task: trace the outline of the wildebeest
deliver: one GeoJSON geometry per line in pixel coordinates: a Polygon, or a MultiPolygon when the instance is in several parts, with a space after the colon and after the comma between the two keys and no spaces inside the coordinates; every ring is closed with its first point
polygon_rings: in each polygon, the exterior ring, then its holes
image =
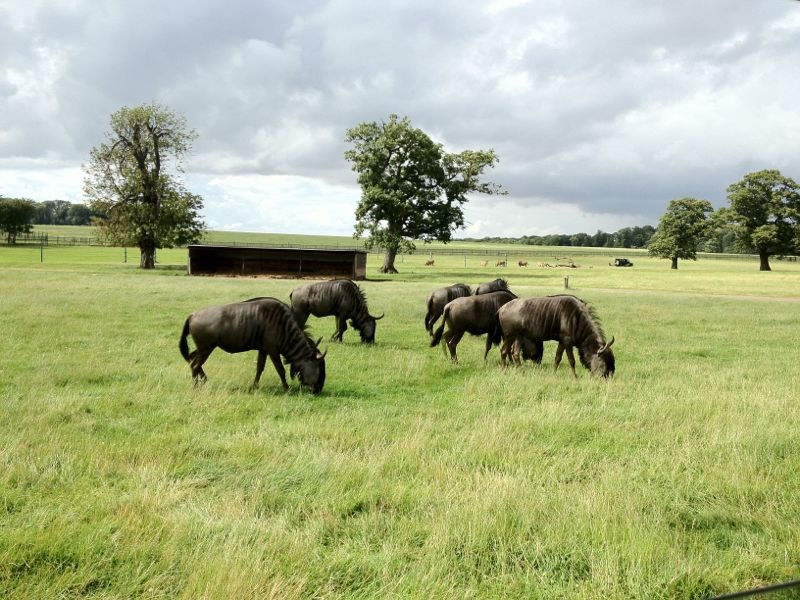
{"type": "Polygon", "coordinates": [[[281,354],[290,366],[290,377],[298,376],[302,388],[309,388],[315,395],[321,391],[325,381],[325,355],[296,322],[288,305],[274,298],[254,298],[243,302],[205,308],[192,313],[185,321],[179,343],[179,349],[184,359],[189,363],[195,383],[208,379],[202,367],[216,346],[229,353],[237,353],[252,350],[258,350],[256,373],[252,388],[257,386],[269,355],[285,390],[289,388],[280,358],[281,354]],[[197,348],[190,353],[187,341],[190,334],[197,348]]]}
{"type": "Polygon", "coordinates": [[[521,267],[527,267],[529,262],[520,260],[519,262],[518,260],[518,266],[521,267]]]}
{"type": "Polygon", "coordinates": [[[506,265],[506,261],[502,260],[496,262],[496,267],[505,267],[506,265]]]}
{"type": "Polygon", "coordinates": [[[291,308],[299,325],[304,326],[309,316],[322,317],[334,315],[336,320],[336,330],[330,340],[341,342],[349,320],[352,327],[359,331],[362,343],[373,343],[375,339],[376,321],[384,317],[384,313],[376,318],[369,314],[365,294],[353,281],[344,279],[308,284],[294,289],[290,294],[291,308]]]}
{"type": "Polygon", "coordinates": [[[517,297],[509,291],[496,291],[485,294],[455,298],[444,306],[442,322],[434,334],[430,346],[434,347],[439,344],[443,337],[452,361],[457,362],[456,348],[464,333],[475,335],[487,334],[484,357],[484,361],[492,345],[498,345],[501,339],[496,314],[498,309],[506,303],[517,297]],[[448,329],[444,332],[445,325],[448,329]]]}
{"type": "Polygon", "coordinates": [[[479,295],[497,291],[510,291],[506,279],[499,278],[492,281],[483,283],[478,286],[475,291],[475,295],[479,295]]]}
{"type": "MultiPolygon", "coordinates": [[[[501,349],[501,361],[505,365],[505,360],[514,350],[514,345],[517,340],[527,340],[532,342],[556,339],[559,343],[555,359],[555,369],[559,365],[565,349],[573,376],[577,377],[573,352],[573,347],[577,347],[581,364],[595,374],[606,378],[614,374],[615,368],[615,360],[611,347],[614,342],[614,338],[607,342],[594,312],[585,302],[571,295],[557,295],[555,296],[517,299],[507,303],[498,310],[497,319],[503,342],[501,349]]],[[[519,363],[518,357],[512,357],[519,363]]]]}
{"type": "Polygon", "coordinates": [[[435,261],[432,258],[431,260],[427,260],[425,263],[425,266],[434,266],[435,261]]]}
{"type": "Polygon", "coordinates": [[[458,283],[447,287],[437,289],[430,293],[426,302],[427,310],[424,321],[426,330],[432,337],[434,324],[442,314],[445,305],[452,300],[459,297],[469,296],[473,293],[468,285],[462,283],[458,283]]]}

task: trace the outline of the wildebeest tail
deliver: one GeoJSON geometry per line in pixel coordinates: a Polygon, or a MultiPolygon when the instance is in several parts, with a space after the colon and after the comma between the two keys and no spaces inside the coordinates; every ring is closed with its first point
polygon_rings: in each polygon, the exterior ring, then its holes
{"type": "Polygon", "coordinates": [[[496,346],[501,343],[503,335],[502,329],[499,317],[499,311],[495,311],[494,320],[488,335],[490,337],[492,346],[496,346]]]}
{"type": "Polygon", "coordinates": [[[443,333],[445,325],[449,315],[449,306],[446,306],[443,313],[442,318],[440,325],[436,330],[433,335],[430,345],[431,347],[435,347],[440,343],[443,333]]]}
{"type": "Polygon", "coordinates": [[[191,314],[185,321],[179,343],[179,347],[182,357],[188,362],[190,359],[189,349],[187,339],[189,333],[191,314]]]}
{"type": "Polygon", "coordinates": [[[427,303],[427,311],[424,320],[425,329],[430,331],[430,326],[429,324],[432,312],[432,307],[433,299],[429,297],[427,303]]]}

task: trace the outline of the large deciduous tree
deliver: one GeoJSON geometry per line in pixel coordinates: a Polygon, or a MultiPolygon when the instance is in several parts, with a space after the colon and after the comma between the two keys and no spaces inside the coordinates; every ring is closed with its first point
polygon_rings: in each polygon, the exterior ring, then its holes
{"type": "Polygon", "coordinates": [[[393,113],[386,122],[364,122],[346,132],[346,141],[353,144],[353,148],[345,152],[345,158],[351,162],[363,192],[356,210],[355,238],[367,233],[367,247],[383,247],[386,252],[381,272],[397,273],[394,263],[398,252],[414,250],[414,240],[450,242],[454,231],[464,226],[463,206],[471,193],[495,194],[504,192],[496,184],[480,181],[484,170],[495,165],[499,159],[493,150],[466,150],[459,153],[447,153],[422,130],[412,127],[407,117],[400,119],[393,113]]]}
{"type": "Polygon", "coordinates": [[[110,116],[110,131],[106,135],[106,140],[91,150],[89,163],[85,165],[84,191],[88,199],[91,210],[104,216],[95,220],[103,235],[113,243],[121,245],[134,245],[140,249],[140,268],[155,268],[155,249],[172,247],[195,241],[201,236],[204,226],[199,214],[203,204],[200,196],[188,192],[177,177],[182,171],[182,159],[189,150],[197,134],[188,128],[184,118],[157,104],[149,104],[132,108],[124,107],[110,116]]]}
{"type": "Polygon", "coordinates": [[[794,254],[800,252],[800,190],[797,183],[790,178],[784,176],[777,170],[764,170],[746,174],[742,180],[729,186],[727,190],[730,207],[728,215],[735,228],[740,249],[759,254],[761,271],[770,271],[769,257],[773,255],[794,254]]]}
{"type": "Polygon", "coordinates": [[[692,198],[682,198],[670,201],[666,211],[661,217],[655,233],[648,244],[648,255],[671,259],[671,269],[678,269],[678,259],[696,260],[696,253],[708,226],[708,214],[713,212],[713,208],[709,201],[692,198]]]}
{"type": "Polygon", "coordinates": [[[34,202],[29,200],[13,198],[4,198],[0,197],[0,232],[5,233],[7,242],[10,246],[16,243],[17,234],[32,232],[32,223],[36,213],[36,207],[34,202]]]}

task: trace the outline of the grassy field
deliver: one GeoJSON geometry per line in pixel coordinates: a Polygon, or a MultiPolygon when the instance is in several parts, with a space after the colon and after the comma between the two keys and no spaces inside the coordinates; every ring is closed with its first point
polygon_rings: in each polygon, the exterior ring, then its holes
{"type": "MultiPolygon", "coordinates": [[[[374,347],[362,347],[351,329],[342,344],[328,345],[326,388],[320,396],[283,391],[270,364],[257,391],[249,392],[256,356],[214,353],[206,365],[209,383],[196,390],[176,345],[184,318],[196,308],[267,294],[285,300],[298,281],[283,279],[186,277],[186,250],[160,251],[157,271],[140,272],[136,253],[123,263],[120,248],[46,248],[42,263],[39,248],[0,248],[0,598],[699,598],[800,577],[800,425],[797,341],[800,324],[800,266],[773,260],[773,272],[761,273],[753,260],[702,260],[671,271],[667,262],[628,252],[635,268],[608,268],[608,255],[575,255],[579,268],[481,268],[478,256],[437,255],[435,267],[424,267],[425,254],[403,257],[398,277],[379,276],[380,256],[370,255],[365,288],[373,313],[385,312],[374,347]],[[551,369],[554,344],[546,344],[545,365],[501,370],[496,349],[482,362],[483,339],[467,338],[459,346],[460,365],[450,364],[440,348],[431,348],[422,322],[426,295],[434,288],[458,281],[474,284],[503,275],[520,296],[562,293],[566,276],[572,292],[595,305],[608,336],[616,336],[617,375],[608,383],[551,369]]],[[[313,337],[333,334],[333,319],[310,319],[313,337]]],[[[563,255],[563,249],[543,249],[543,260],[563,255]]]]}

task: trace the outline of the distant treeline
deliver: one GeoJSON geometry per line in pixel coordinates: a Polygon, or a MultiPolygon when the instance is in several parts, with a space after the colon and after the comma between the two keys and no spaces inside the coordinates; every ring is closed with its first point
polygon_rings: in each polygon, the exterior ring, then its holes
{"type": "Polygon", "coordinates": [[[98,216],[94,213],[84,204],[77,203],[72,203],[62,200],[50,200],[52,201],[34,202],[36,211],[32,223],[35,225],[90,225],[91,217],[98,216]]]}
{"type": "MultiPolygon", "coordinates": [[[[458,238],[464,241],[543,246],[561,246],[607,248],[646,248],[651,238],[655,234],[656,228],[649,225],[644,226],[626,227],[612,233],[599,230],[594,234],[581,233],[573,234],[552,234],[540,236],[534,235],[515,238],[501,237],[467,238],[458,238]]],[[[732,231],[721,229],[713,229],[702,242],[700,250],[705,252],[728,253],[737,253],[734,247],[735,237],[732,231]]]]}

